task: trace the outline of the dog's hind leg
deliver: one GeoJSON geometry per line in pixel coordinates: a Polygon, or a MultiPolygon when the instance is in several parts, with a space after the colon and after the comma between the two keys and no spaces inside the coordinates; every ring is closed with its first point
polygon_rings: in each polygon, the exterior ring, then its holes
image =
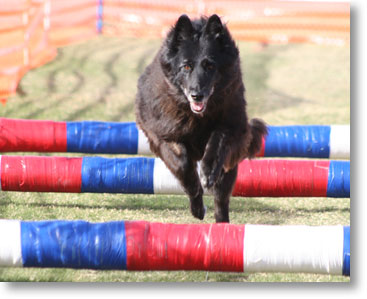
{"type": "Polygon", "coordinates": [[[185,193],[189,196],[191,212],[193,216],[201,220],[204,218],[205,213],[205,209],[203,203],[203,189],[201,185],[200,180],[196,168],[196,163],[189,156],[186,148],[183,144],[172,142],[162,142],[159,146],[160,152],[160,156],[166,165],[178,180],[184,189],[185,193]]]}
{"type": "Polygon", "coordinates": [[[227,172],[223,170],[218,180],[214,185],[213,189],[215,209],[215,218],[216,222],[229,222],[229,207],[230,197],[232,193],[236,179],[237,175],[237,171],[238,167],[237,166],[227,172]]]}

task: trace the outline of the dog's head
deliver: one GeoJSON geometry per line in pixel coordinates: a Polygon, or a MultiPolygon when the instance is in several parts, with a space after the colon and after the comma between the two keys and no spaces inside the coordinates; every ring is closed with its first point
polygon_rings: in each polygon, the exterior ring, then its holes
{"type": "Polygon", "coordinates": [[[160,62],[165,75],[172,85],[173,85],[185,96],[181,99],[186,102],[190,107],[193,113],[203,115],[206,109],[208,102],[223,74],[223,69],[229,69],[238,57],[238,50],[226,27],[217,15],[213,15],[209,18],[203,18],[191,22],[187,15],[182,15],[168,34],[161,53],[160,62]]]}

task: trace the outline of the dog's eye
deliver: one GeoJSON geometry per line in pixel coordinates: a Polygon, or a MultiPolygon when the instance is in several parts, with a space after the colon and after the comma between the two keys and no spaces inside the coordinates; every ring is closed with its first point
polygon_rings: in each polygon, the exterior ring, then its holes
{"type": "Polygon", "coordinates": [[[209,64],[206,66],[207,70],[213,70],[214,69],[214,65],[213,64],[209,64]]]}
{"type": "Polygon", "coordinates": [[[184,70],[189,71],[192,69],[190,65],[186,64],[183,66],[184,70]]]}
{"type": "Polygon", "coordinates": [[[215,64],[207,60],[204,60],[202,63],[203,68],[207,71],[211,71],[215,69],[215,64]]]}

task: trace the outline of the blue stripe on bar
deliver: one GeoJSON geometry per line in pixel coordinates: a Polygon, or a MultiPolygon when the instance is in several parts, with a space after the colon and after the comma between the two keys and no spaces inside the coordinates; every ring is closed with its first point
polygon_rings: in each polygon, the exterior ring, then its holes
{"type": "Polygon", "coordinates": [[[328,178],[327,193],[326,197],[346,197],[346,198],[350,197],[350,161],[339,161],[331,160],[329,166],[328,178]]]}
{"type": "Polygon", "coordinates": [[[99,34],[102,33],[103,21],[103,0],[96,0],[98,1],[97,8],[97,20],[96,24],[97,28],[97,31],[99,34]]]}
{"type": "Polygon", "coordinates": [[[330,153],[329,145],[330,141],[330,126],[309,125],[311,126],[268,126],[269,133],[265,140],[265,146],[264,157],[299,157],[322,158],[328,158],[330,153]]]}
{"type": "Polygon", "coordinates": [[[97,153],[135,154],[137,154],[138,146],[138,130],[134,122],[120,123],[114,123],[90,121],[84,121],[82,122],[67,122],[67,152],[74,152],[97,153]]]}
{"type": "Polygon", "coordinates": [[[344,226],[344,237],[343,256],[343,267],[342,274],[346,276],[350,276],[350,226],[344,226]]]}
{"type": "Polygon", "coordinates": [[[125,225],[123,221],[102,223],[91,223],[84,221],[41,221],[39,222],[21,222],[21,234],[22,258],[24,267],[59,267],[78,268],[101,269],[115,269],[122,270],[126,269],[126,248],[125,225]]]}
{"type": "Polygon", "coordinates": [[[153,194],[154,192],[153,180],[154,164],[154,158],[142,158],[116,159],[96,157],[84,157],[82,165],[82,183],[81,192],[104,193],[129,193],[134,194],[138,193],[147,194],[153,194]]]}
{"type": "MultiPolygon", "coordinates": [[[[137,154],[138,146],[138,131],[135,122],[122,123],[116,122],[83,121],[81,122],[67,122],[67,152],[74,152],[97,153],[137,154]]],[[[293,126],[268,126],[269,133],[266,138],[264,156],[267,157],[299,157],[322,158],[329,158],[330,152],[330,126],[312,125],[308,125],[302,126],[297,125],[293,126]]]]}

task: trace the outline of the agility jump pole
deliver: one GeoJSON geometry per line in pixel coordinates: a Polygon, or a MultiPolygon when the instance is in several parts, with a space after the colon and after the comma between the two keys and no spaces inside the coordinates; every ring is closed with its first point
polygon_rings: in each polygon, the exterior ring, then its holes
{"type": "MultiPolygon", "coordinates": [[[[154,158],[115,158],[89,157],[74,158],[66,157],[16,156],[0,156],[0,174],[1,186],[0,190],[7,191],[42,192],[109,193],[154,194],[184,194],[182,187],[164,164],[162,160],[154,158]]],[[[243,160],[239,165],[237,180],[233,192],[233,196],[256,197],[337,197],[346,198],[350,197],[350,161],[319,160],[255,159],[253,160],[243,160]]]]}
{"type": "Polygon", "coordinates": [[[120,221],[100,223],[92,223],[84,221],[62,221],[58,220],[46,221],[34,221],[0,220],[0,266],[13,267],[51,267],[87,269],[138,270],[186,270],[244,272],[296,272],[341,275],[350,276],[350,226],[292,226],[213,224],[183,224],[153,223],[142,221],[120,221]]]}
{"type": "MultiPolygon", "coordinates": [[[[138,130],[134,122],[126,123],[88,121],[76,122],[60,122],[37,120],[28,120],[0,118],[0,152],[70,152],[116,154],[138,154],[142,155],[151,154],[147,140],[142,131],[138,130]]],[[[269,134],[263,141],[263,145],[258,157],[298,157],[344,159],[350,159],[350,125],[344,125],[309,125],[307,126],[268,126],[269,134]]]]}

